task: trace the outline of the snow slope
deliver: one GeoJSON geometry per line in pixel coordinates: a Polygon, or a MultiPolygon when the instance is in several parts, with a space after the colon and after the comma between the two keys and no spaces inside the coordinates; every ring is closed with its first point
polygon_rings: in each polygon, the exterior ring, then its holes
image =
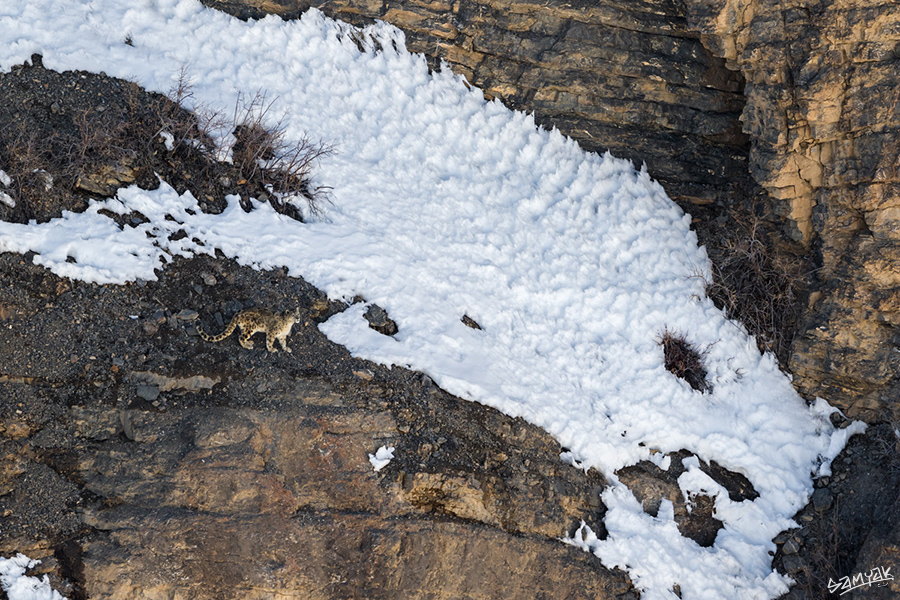
{"type": "Polygon", "coordinates": [[[276,101],[269,114],[284,117],[288,137],[310,136],[336,145],[337,153],[321,161],[315,184],[333,186],[333,204],[324,220],[303,224],[281,217],[264,204],[247,214],[233,201],[222,215],[203,214],[190,194],[180,196],[166,185],[152,193],[129,187],[115,198],[42,225],[0,224],[0,251],[38,251],[35,261],[64,276],[104,283],[151,279],[169,255],[220,251],[257,268],[285,266],[335,297],[360,296],[385,308],[400,327],[397,336],[385,337],[368,328],[359,303],[322,326],[324,333],[360,357],[428,372],[442,388],[544,427],[584,465],[598,468],[615,483],[606,492],[608,540],[599,541],[584,530],[574,543],[596,553],[606,565],[626,568],[646,599],[676,598],[671,588],[678,583],[684,598],[771,598],[787,590],[788,580],[771,570],[772,537],[793,524],[789,517],[806,502],[812,489],[811,475],[833,458],[855,428],[834,432],[824,402],[808,409],[769,355],[761,356],[742,327],[726,319],[703,294],[708,261],[683,213],[647,174],[616,158],[586,153],[560,134],[536,129],[532,117],[508,110],[447,72],[430,76],[423,58],[406,52],[402,32],[382,23],[365,30],[363,52],[348,36],[354,30],[313,10],[294,23],[272,18],[246,23],[204,8],[197,0],[38,0],[0,5],[0,68],[7,69],[41,52],[46,68],[81,69],[134,79],[152,91],[169,91],[186,65],[197,101],[229,112],[239,96],[263,90],[276,101]],[[670,509],[650,518],[613,473],[623,466],[683,448],[747,476],[761,496],[738,504],[694,465],[679,481],[686,493],[704,490],[716,497],[716,514],[726,524],[711,549],[679,536],[670,509]],[[700,394],[665,370],[658,336],[665,329],[683,332],[692,343],[706,351],[712,394],[700,394]],[[120,231],[99,209],[142,212],[151,222],[120,231]],[[189,237],[170,243],[167,234],[182,227],[189,237]],[[459,319],[472,317],[484,330],[469,329],[459,319]]]}

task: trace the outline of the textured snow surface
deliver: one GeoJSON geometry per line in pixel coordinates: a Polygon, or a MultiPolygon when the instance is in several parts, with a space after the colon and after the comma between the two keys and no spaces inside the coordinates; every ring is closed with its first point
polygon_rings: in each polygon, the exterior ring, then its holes
{"type": "Polygon", "coordinates": [[[374,455],[369,453],[369,460],[376,472],[379,471],[389,464],[394,457],[394,452],[395,448],[391,446],[392,447],[381,446],[374,455]]]}
{"type": "Polygon", "coordinates": [[[153,91],[168,92],[186,66],[196,101],[230,112],[240,93],[246,98],[261,90],[274,100],[272,119],[283,117],[289,138],[308,136],[336,145],[337,153],[321,161],[314,184],[334,187],[326,218],[305,225],[278,215],[265,204],[246,214],[233,199],[223,215],[203,215],[190,193],[180,196],[165,184],[153,193],[129,187],[112,200],[93,203],[88,211],[37,225],[0,224],[0,250],[38,253],[34,260],[61,275],[105,284],[150,278],[170,256],[220,251],[256,268],[285,266],[335,297],[361,296],[387,310],[400,332],[389,338],[366,327],[365,304],[354,305],[322,326],[323,332],[358,356],[425,371],[444,389],[544,427],[568,449],[567,463],[600,469],[614,483],[604,494],[608,540],[582,534],[579,545],[597,554],[605,565],[626,568],[645,599],[675,598],[673,586],[678,583],[685,599],[770,598],[786,591],[788,580],[771,570],[772,541],[812,492],[811,475],[834,457],[855,429],[834,432],[824,402],[808,408],[769,355],[761,355],[741,326],[726,319],[703,294],[708,263],[686,216],[654,181],[627,162],[584,152],[560,134],[536,129],[532,117],[508,110],[446,72],[430,76],[423,58],[406,52],[402,32],[381,23],[364,30],[364,52],[349,38],[353,29],[312,10],[293,23],[273,17],[246,23],[205,8],[195,0],[38,0],[0,3],[0,68],[7,69],[41,52],[46,68],[82,69],[135,80],[153,91]],[[715,497],[716,515],[726,524],[712,548],[703,548],[678,533],[670,507],[651,518],[613,473],[621,467],[683,448],[747,476],[761,496],[738,504],[697,468],[690,468],[679,483],[686,493],[704,491],[715,497]],[[659,337],[664,328],[681,333],[705,352],[712,393],[702,395],[665,370],[659,337]],[[151,222],[122,230],[98,211],[141,211],[151,222]],[[171,243],[167,236],[180,228],[189,236],[171,243]],[[482,331],[464,326],[462,315],[475,319],[482,331]]]}

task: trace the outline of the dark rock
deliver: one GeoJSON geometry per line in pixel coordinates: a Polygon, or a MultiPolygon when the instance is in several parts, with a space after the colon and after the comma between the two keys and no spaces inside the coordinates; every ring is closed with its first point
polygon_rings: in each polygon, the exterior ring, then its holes
{"type": "Polygon", "coordinates": [[[773,540],[773,542],[779,545],[783,544],[792,537],[792,530],[787,530],[778,534],[773,540]]]}
{"type": "Polygon", "coordinates": [[[139,385],[134,389],[137,396],[148,401],[152,401],[156,400],[159,396],[160,392],[159,388],[153,385],[139,385]]]}
{"type": "Polygon", "coordinates": [[[737,502],[741,502],[748,500],[752,501],[759,497],[758,493],[747,478],[741,474],[724,468],[715,461],[711,461],[707,464],[700,460],[700,469],[727,490],[730,500],[737,502]]]}
{"type": "Polygon", "coordinates": [[[473,329],[482,330],[482,328],[475,320],[471,318],[467,315],[465,315],[460,319],[465,325],[473,329]]]}
{"type": "Polygon", "coordinates": [[[390,319],[386,311],[377,305],[371,304],[363,315],[369,323],[369,327],[387,336],[391,336],[397,333],[398,329],[396,323],[390,319]]]}
{"type": "MultiPolygon", "coordinates": [[[[784,545],[777,556],[783,557],[782,569],[797,580],[797,586],[784,598],[792,600],[816,600],[832,595],[826,583],[859,573],[867,573],[875,567],[900,568],[900,555],[895,551],[900,544],[900,529],[896,525],[898,517],[897,499],[900,495],[900,457],[895,448],[896,437],[891,426],[877,425],[869,428],[865,435],[853,436],[844,452],[833,462],[829,487],[816,489],[810,502],[794,519],[803,524],[803,529],[784,532],[775,539],[776,543],[783,540],[784,545]],[[787,545],[797,535],[804,540],[792,555],[787,552],[795,548],[787,545]],[[853,465],[848,465],[841,459],[850,454],[854,457],[853,465]],[[816,500],[823,504],[816,508],[816,500]]],[[[890,587],[858,591],[860,597],[891,598],[890,587]]]]}
{"type": "Polygon", "coordinates": [[[831,507],[833,500],[833,493],[826,487],[815,489],[811,500],[814,510],[821,512],[831,507]]]}
{"type": "Polygon", "coordinates": [[[792,575],[796,575],[801,572],[807,570],[807,566],[803,560],[796,555],[784,556],[782,561],[785,571],[792,575]]]}
{"type": "Polygon", "coordinates": [[[674,509],[674,518],[681,533],[704,547],[712,546],[723,523],[714,517],[714,502],[711,497],[701,494],[685,499],[677,480],[685,470],[681,460],[690,455],[686,451],[671,455],[671,462],[668,470],[663,470],[651,462],[643,461],[634,466],[622,469],[616,473],[621,482],[625,484],[642,504],[645,512],[656,517],[663,500],[671,501],[674,509]]]}
{"type": "Polygon", "coordinates": [[[790,536],[784,543],[782,547],[782,552],[787,555],[792,555],[797,553],[800,549],[800,545],[794,536],[790,536]]]}

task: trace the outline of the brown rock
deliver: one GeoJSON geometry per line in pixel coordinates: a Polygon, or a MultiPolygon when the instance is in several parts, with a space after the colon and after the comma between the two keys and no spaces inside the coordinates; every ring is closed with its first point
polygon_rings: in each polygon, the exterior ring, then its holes
{"type": "Polygon", "coordinates": [[[121,162],[110,165],[100,165],[93,173],[83,174],[76,179],[75,187],[82,191],[103,196],[113,196],[119,187],[127,186],[136,180],[138,173],[132,166],[132,161],[125,160],[121,162]]]}
{"type": "Polygon", "coordinates": [[[704,34],[713,53],[726,59],[730,68],[740,70],[747,82],[742,130],[750,136],[750,164],[753,177],[770,195],[770,211],[784,219],[787,235],[809,247],[818,246],[821,267],[810,291],[824,296],[807,310],[790,363],[798,389],[811,396],[824,396],[859,419],[900,419],[900,396],[897,375],[900,370],[900,308],[897,301],[900,231],[898,225],[898,163],[894,149],[900,142],[900,115],[896,110],[897,69],[895,53],[900,14],[889,5],[876,2],[851,3],[807,2],[803,6],[769,0],[699,0],[685,4],[690,24],[704,34]]]}
{"type": "Polygon", "coordinates": [[[299,515],[293,518],[274,515],[248,516],[239,520],[174,511],[114,509],[93,521],[103,535],[86,545],[82,558],[86,591],[90,597],[128,599],[182,596],[196,599],[266,597],[277,594],[312,599],[350,598],[383,599],[476,599],[546,597],[580,599],[612,598],[628,589],[627,579],[618,572],[607,578],[598,577],[597,558],[550,540],[508,536],[492,529],[464,522],[438,522],[417,519],[387,520],[375,515],[299,515]]]}

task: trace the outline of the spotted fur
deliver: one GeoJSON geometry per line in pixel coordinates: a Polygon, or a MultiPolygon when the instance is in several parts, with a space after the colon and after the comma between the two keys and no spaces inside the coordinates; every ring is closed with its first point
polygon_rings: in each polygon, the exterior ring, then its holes
{"type": "Polygon", "coordinates": [[[277,340],[285,351],[290,353],[291,349],[287,346],[287,339],[293,325],[301,320],[299,310],[290,311],[279,313],[264,309],[253,308],[240,311],[231,320],[223,332],[218,335],[212,336],[206,333],[198,322],[197,331],[201,338],[210,342],[220,342],[234,332],[235,328],[240,328],[239,342],[245,349],[253,349],[254,344],[251,338],[255,333],[262,332],[266,334],[266,343],[268,352],[276,352],[275,340],[277,340]]]}

